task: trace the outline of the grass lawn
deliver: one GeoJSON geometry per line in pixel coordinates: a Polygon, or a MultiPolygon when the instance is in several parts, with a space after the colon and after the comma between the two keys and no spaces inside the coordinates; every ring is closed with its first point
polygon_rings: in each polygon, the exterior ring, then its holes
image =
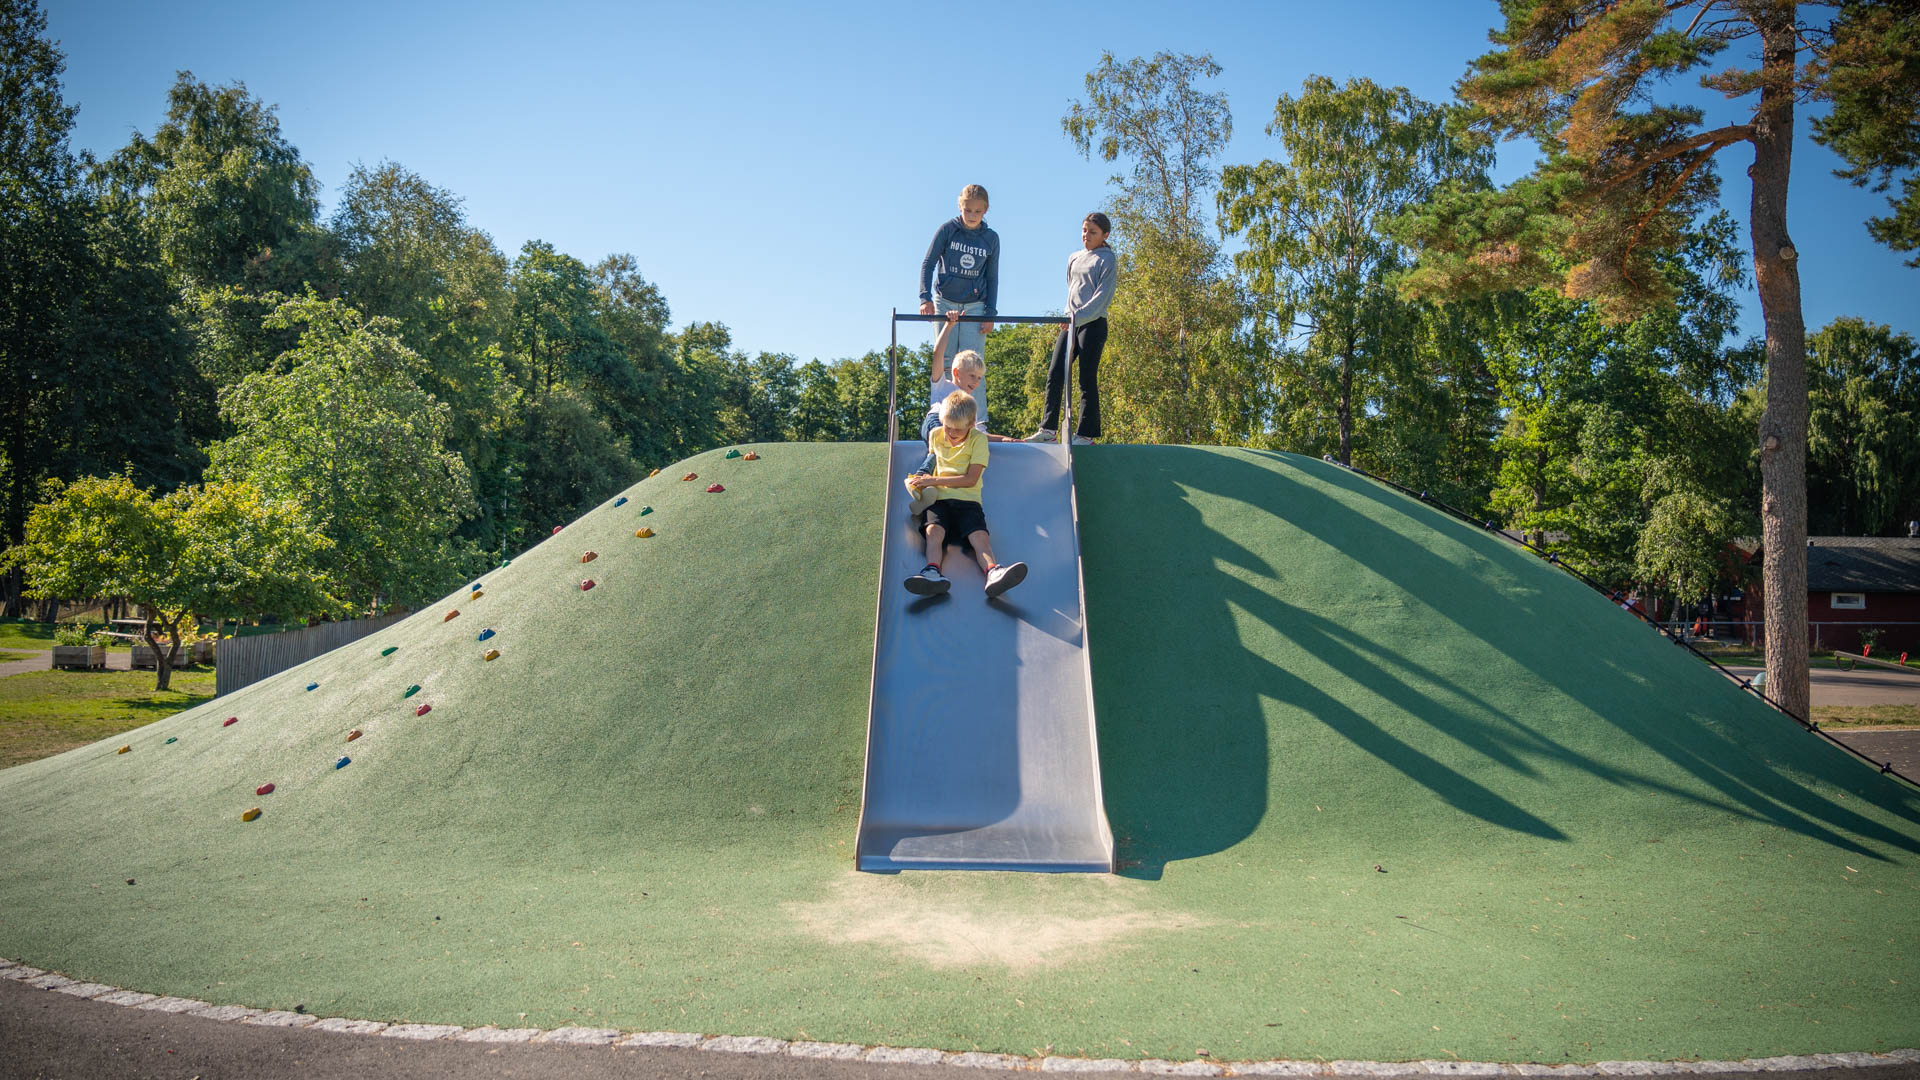
{"type": "Polygon", "coordinates": [[[175,670],[170,691],[159,693],[154,690],[155,675],[149,671],[123,672],[37,671],[0,678],[0,769],[35,760],[145,725],[213,698],[215,677],[211,668],[175,670]]]}
{"type": "Polygon", "coordinates": [[[1813,719],[1824,727],[1841,727],[1920,726],[1920,705],[1883,704],[1881,705],[1817,706],[1812,709],[1813,719]]]}
{"type": "Polygon", "coordinates": [[[34,654],[31,652],[27,652],[0,650],[0,663],[8,663],[27,659],[34,654]]]}
{"type": "Polygon", "coordinates": [[[51,649],[54,644],[54,624],[13,619],[0,620],[0,649],[21,649],[40,651],[51,649]]]}

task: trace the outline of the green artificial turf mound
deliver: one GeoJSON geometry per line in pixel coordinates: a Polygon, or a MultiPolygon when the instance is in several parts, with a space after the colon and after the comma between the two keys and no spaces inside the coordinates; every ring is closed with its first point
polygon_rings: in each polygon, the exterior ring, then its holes
{"type": "Polygon", "coordinates": [[[1578,1060],[1745,1057],[1920,1045],[1920,798],[1781,719],[1556,569],[1375,484],[1306,458],[1224,449],[1095,446],[1076,455],[1104,788],[1125,871],[1117,876],[853,872],[885,448],[775,445],[754,463],[712,452],[662,472],[482,580],[483,586],[298,669],[115,740],[0,772],[0,955],[139,990],[323,1014],[503,1027],[581,1024],[1003,1051],[1140,1057],[1578,1060]]]}

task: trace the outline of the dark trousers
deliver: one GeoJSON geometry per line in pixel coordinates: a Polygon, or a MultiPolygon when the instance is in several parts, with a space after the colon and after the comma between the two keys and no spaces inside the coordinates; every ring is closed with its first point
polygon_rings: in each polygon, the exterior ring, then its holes
{"type": "Polygon", "coordinates": [[[1071,358],[1078,356],[1079,366],[1075,434],[1089,439],[1100,437],[1101,427],[1097,374],[1108,331],[1107,319],[1102,317],[1077,327],[1062,329],[1056,341],[1048,374],[1044,414],[1041,425],[1045,429],[1058,431],[1063,396],[1071,358]]]}

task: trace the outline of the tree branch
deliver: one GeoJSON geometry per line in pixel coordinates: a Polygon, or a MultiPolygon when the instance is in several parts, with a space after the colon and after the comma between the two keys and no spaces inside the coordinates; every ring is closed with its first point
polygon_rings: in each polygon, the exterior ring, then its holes
{"type": "Polygon", "coordinates": [[[1739,141],[1750,141],[1754,136],[1755,129],[1751,124],[1731,125],[1705,132],[1675,144],[1635,162],[1633,166],[1599,186],[1604,190],[1615,186],[1661,162],[1703,147],[1707,148],[1702,157],[1706,157],[1726,146],[1739,141]]]}

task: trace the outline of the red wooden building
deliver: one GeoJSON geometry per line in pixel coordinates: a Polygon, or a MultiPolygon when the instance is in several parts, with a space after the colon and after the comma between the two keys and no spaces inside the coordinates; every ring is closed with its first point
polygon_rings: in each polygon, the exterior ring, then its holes
{"type": "MultiPolygon", "coordinates": [[[[1875,654],[1895,656],[1904,651],[1920,654],[1920,538],[1852,537],[1810,537],[1808,552],[1808,589],[1807,608],[1809,643],[1814,650],[1861,651],[1861,631],[1876,628],[1882,631],[1875,654]]],[[[1755,623],[1762,621],[1761,587],[1757,582],[1736,605],[1744,617],[1755,623]]],[[[1764,559],[1764,551],[1755,551],[1752,561],[1764,559]]]]}

